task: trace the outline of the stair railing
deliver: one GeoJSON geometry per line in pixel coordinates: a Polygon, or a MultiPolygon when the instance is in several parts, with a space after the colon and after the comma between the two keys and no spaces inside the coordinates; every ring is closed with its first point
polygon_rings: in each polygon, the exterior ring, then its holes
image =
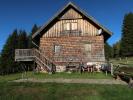
{"type": "Polygon", "coordinates": [[[53,72],[51,73],[55,72],[55,67],[56,67],[54,63],[52,62],[54,61],[52,61],[46,57],[44,55],[42,52],[36,49],[33,49],[33,55],[34,53],[36,63],[40,65],[40,66],[44,68],[45,66],[46,68],[45,69],[49,72],[53,72]]]}

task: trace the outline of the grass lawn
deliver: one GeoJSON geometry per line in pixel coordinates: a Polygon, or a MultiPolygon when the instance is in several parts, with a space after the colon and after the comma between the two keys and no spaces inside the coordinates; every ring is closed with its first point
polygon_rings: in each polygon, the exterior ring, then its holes
{"type": "Polygon", "coordinates": [[[0,82],[5,82],[15,80],[19,79],[23,76],[22,75],[21,73],[16,73],[18,74],[13,74],[1,76],[0,74],[0,82]]]}
{"type": "Polygon", "coordinates": [[[47,74],[43,73],[38,73],[32,74],[34,73],[28,73],[28,75],[26,76],[33,78],[39,79],[54,78],[54,79],[57,78],[62,78],[69,79],[76,78],[80,79],[78,78],[85,79],[111,79],[112,78],[110,74],[109,73],[106,77],[105,73],[101,73],[103,72],[99,73],[81,73],[83,74],[77,73],[63,73],[49,74],[45,73],[47,74]]]}
{"type": "Polygon", "coordinates": [[[126,87],[128,86],[118,85],[104,85],[86,84],[67,84],[49,83],[22,83],[4,82],[6,83],[1,82],[0,85],[0,100],[133,100],[133,89],[126,87]]]}
{"type": "MultiPolygon", "coordinates": [[[[109,73],[106,77],[105,73],[82,73],[84,74],[76,73],[70,73],[72,74],[68,73],[59,73],[53,74],[43,73],[39,73],[27,72],[27,73],[23,75],[25,79],[26,78],[30,78],[39,79],[44,79],[55,78],[53,79],[57,78],[61,78],[68,79],[76,78],[80,79],[78,78],[87,79],[111,79],[112,77],[109,73]]],[[[12,74],[8,75],[0,76],[0,82],[5,82],[14,80],[21,79],[22,78],[22,73],[18,73],[16,74],[12,74]]]]}
{"type": "MultiPolygon", "coordinates": [[[[75,84],[69,83],[71,84],[59,83],[34,83],[26,82],[28,83],[23,83],[7,82],[14,80],[19,79],[22,77],[22,73],[19,73],[15,74],[8,75],[2,76],[0,76],[0,100],[132,100],[133,98],[133,89],[129,88],[128,86],[122,85],[108,85],[82,84],[75,84]]],[[[66,73],[58,73],[50,75],[51,74],[46,74],[38,73],[34,74],[33,72],[27,72],[27,73],[26,77],[31,78],[39,79],[50,78],[82,78],[83,79],[88,78],[98,79],[113,78],[109,75],[107,76],[103,73],[82,73],[84,74],[74,73],[70,74],[66,73]]]]}
{"type": "Polygon", "coordinates": [[[121,58],[120,60],[120,58],[114,59],[109,60],[114,64],[116,65],[119,64],[125,64],[130,67],[133,67],[133,57],[129,57],[125,58],[121,58]]]}

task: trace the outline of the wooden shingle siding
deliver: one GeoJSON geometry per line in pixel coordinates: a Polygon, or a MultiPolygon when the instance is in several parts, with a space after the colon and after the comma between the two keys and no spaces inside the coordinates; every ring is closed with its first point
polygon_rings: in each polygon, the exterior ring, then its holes
{"type": "Polygon", "coordinates": [[[92,23],[85,19],[73,9],[70,9],[52,26],[43,34],[42,38],[40,38],[40,49],[44,51],[44,55],[53,60],[57,65],[61,65],[65,66],[69,61],[71,58],[73,61],[74,62],[79,62],[83,61],[85,63],[89,61],[90,62],[103,62],[105,61],[104,52],[104,40],[103,35],[98,36],[98,31],[99,29],[92,24],[92,23]],[[61,47],[60,52],[55,54],[54,49],[55,45],[59,45],[61,47]],[[88,45],[90,49],[90,51],[86,51],[85,45],[88,45]],[[71,30],[75,28],[76,29],[77,27],[77,30],[71,30]],[[73,25],[78,25],[76,26],[71,26],[73,25]],[[76,24],[73,24],[74,23],[76,24]]]}
{"type": "Polygon", "coordinates": [[[105,61],[104,54],[104,45],[103,36],[87,36],[85,37],[68,37],[70,38],[63,37],[59,38],[53,37],[55,38],[41,38],[40,47],[40,49],[44,50],[44,52],[45,56],[46,56],[51,59],[53,59],[55,63],[60,62],[67,62],[71,59],[76,62],[80,62],[81,60],[85,62],[89,61],[94,62],[103,62],[105,61]],[[57,55],[54,54],[53,48],[55,44],[61,46],[61,50],[59,54],[57,55]],[[84,45],[86,44],[90,44],[91,46],[91,52],[90,50],[88,54],[86,54],[85,51],[84,45]]]}

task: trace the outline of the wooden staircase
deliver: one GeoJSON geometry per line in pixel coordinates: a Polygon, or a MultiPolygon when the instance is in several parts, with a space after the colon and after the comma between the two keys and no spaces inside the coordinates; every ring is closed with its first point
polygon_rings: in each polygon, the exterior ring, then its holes
{"type": "Polygon", "coordinates": [[[44,55],[40,50],[36,49],[16,49],[15,52],[15,61],[34,61],[37,65],[37,70],[41,72],[49,72],[51,73],[55,72],[56,68],[56,65],[52,62],[54,61],[52,61],[46,57],[44,55]]]}

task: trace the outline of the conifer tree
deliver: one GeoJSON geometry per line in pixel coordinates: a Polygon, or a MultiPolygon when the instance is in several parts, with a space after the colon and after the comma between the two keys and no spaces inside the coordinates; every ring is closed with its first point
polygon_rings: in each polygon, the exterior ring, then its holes
{"type": "Polygon", "coordinates": [[[112,48],[106,41],[105,45],[104,49],[105,47],[105,57],[108,61],[110,57],[111,59],[112,57],[112,48]]]}
{"type": "Polygon", "coordinates": [[[127,14],[126,14],[123,21],[122,34],[121,44],[120,49],[122,56],[133,56],[133,13],[129,13],[127,14]]]}
{"type": "Polygon", "coordinates": [[[18,35],[17,30],[13,30],[15,31],[10,35],[9,36],[2,50],[1,54],[1,58],[0,61],[1,59],[0,63],[1,61],[0,66],[1,73],[5,74],[15,72],[16,71],[17,63],[16,64],[14,59],[15,55],[14,57],[15,51],[16,46],[17,48],[18,39],[17,41],[18,35]]]}
{"type": "Polygon", "coordinates": [[[39,28],[35,23],[31,31],[31,32],[28,37],[29,38],[28,43],[28,48],[34,48],[35,47],[36,48],[34,44],[33,46],[32,40],[32,36],[39,28]]]}
{"type": "Polygon", "coordinates": [[[18,39],[18,44],[17,48],[20,49],[27,49],[28,47],[28,40],[27,33],[23,30],[24,31],[20,30],[19,32],[18,39]]]}
{"type": "MultiPolygon", "coordinates": [[[[19,31],[15,30],[14,30],[12,34],[8,35],[10,36],[8,37],[6,42],[5,45],[4,45],[0,55],[0,74],[7,74],[17,72],[19,71],[19,73],[22,69],[19,64],[20,63],[15,62],[15,49],[26,49],[31,48],[33,47],[32,43],[32,39],[31,38],[32,34],[36,32],[38,28],[36,24],[35,24],[32,29],[31,32],[31,33],[28,37],[26,31],[22,30],[19,31]]],[[[29,66],[32,71],[32,66],[33,65],[29,66]]]]}
{"type": "Polygon", "coordinates": [[[113,46],[113,56],[114,58],[119,57],[121,57],[120,49],[120,45],[121,41],[116,42],[113,46]]]}

